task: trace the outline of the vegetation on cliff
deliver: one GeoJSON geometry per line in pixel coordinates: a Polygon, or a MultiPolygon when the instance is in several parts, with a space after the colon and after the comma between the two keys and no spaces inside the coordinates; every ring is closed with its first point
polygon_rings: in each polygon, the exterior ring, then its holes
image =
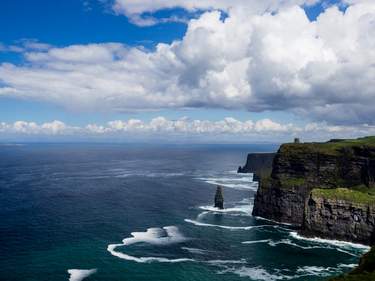
{"type": "Polygon", "coordinates": [[[337,155],[343,152],[350,153],[350,150],[362,147],[371,147],[375,148],[375,136],[370,136],[362,138],[354,139],[334,139],[327,142],[317,143],[319,142],[311,143],[289,143],[285,144],[280,147],[280,152],[288,154],[289,153],[295,154],[298,153],[312,153],[310,152],[332,155],[337,155]]]}
{"type": "Polygon", "coordinates": [[[352,189],[346,188],[324,189],[313,189],[311,193],[313,197],[319,197],[327,199],[341,200],[358,204],[375,205],[375,189],[370,189],[365,186],[359,186],[361,187],[351,188],[352,189]]]}

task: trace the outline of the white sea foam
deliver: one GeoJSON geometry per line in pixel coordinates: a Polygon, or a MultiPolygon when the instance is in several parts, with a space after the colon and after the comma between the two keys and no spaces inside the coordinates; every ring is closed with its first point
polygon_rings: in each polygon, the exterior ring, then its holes
{"type": "Polygon", "coordinates": [[[341,268],[353,268],[357,266],[359,264],[339,264],[338,267],[341,268]]]}
{"type": "Polygon", "coordinates": [[[335,273],[341,272],[336,268],[331,267],[311,266],[302,266],[304,267],[299,267],[297,270],[297,274],[300,274],[300,277],[306,276],[310,276],[327,277],[335,273]]]}
{"type": "Polygon", "coordinates": [[[260,228],[270,228],[285,229],[281,227],[276,225],[261,225],[241,226],[233,226],[221,225],[206,223],[195,220],[188,219],[184,219],[185,222],[193,224],[197,226],[212,227],[220,228],[224,229],[233,230],[248,230],[260,228]]]}
{"type": "Polygon", "coordinates": [[[304,277],[308,276],[325,277],[331,276],[332,274],[336,274],[341,273],[341,268],[351,268],[357,266],[354,264],[340,264],[335,267],[308,266],[298,267],[294,274],[290,274],[291,271],[289,270],[276,269],[271,272],[259,266],[255,267],[248,267],[244,266],[240,267],[222,266],[225,269],[218,272],[220,274],[231,273],[239,275],[241,277],[248,277],[252,280],[272,281],[281,280],[290,280],[304,277]]]}
{"type": "Polygon", "coordinates": [[[239,174],[231,172],[227,172],[219,176],[217,175],[208,176],[204,176],[196,178],[196,179],[201,180],[209,184],[215,185],[219,185],[224,187],[236,189],[241,190],[251,190],[256,191],[258,187],[258,183],[257,182],[253,182],[253,174],[239,174]]]}
{"type": "Polygon", "coordinates": [[[226,229],[235,230],[248,230],[253,228],[264,227],[260,225],[258,226],[232,226],[220,225],[205,223],[197,221],[198,220],[185,219],[184,221],[195,225],[197,226],[214,227],[226,229]]]}
{"type": "Polygon", "coordinates": [[[277,221],[270,219],[265,218],[258,216],[254,216],[255,219],[260,220],[268,221],[273,223],[289,226],[293,226],[293,224],[287,223],[285,223],[277,221]]]}
{"type": "Polygon", "coordinates": [[[209,206],[200,206],[199,208],[210,212],[219,213],[242,213],[247,215],[251,215],[252,209],[252,205],[250,204],[240,204],[242,205],[237,205],[233,207],[229,208],[221,209],[208,205],[209,206]]]}
{"type": "Polygon", "coordinates": [[[218,272],[219,274],[232,273],[233,273],[240,276],[241,277],[248,277],[252,280],[272,281],[281,280],[289,280],[295,278],[295,276],[291,276],[285,275],[279,272],[273,273],[271,273],[259,266],[260,267],[249,267],[243,266],[239,268],[231,267],[227,267],[227,268],[223,270],[218,272]]]}
{"type": "Polygon", "coordinates": [[[262,239],[264,240],[260,240],[246,241],[242,242],[242,244],[252,244],[267,243],[269,246],[274,247],[280,245],[286,245],[300,248],[306,250],[311,249],[324,248],[326,247],[318,246],[304,246],[294,243],[289,239],[282,239],[277,241],[270,239],[262,239]]]}
{"type": "Polygon", "coordinates": [[[288,245],[291,246],[300,248],[305,250],[312,249],[325,248],[321,246],[304,246],[294,243],[289,239],[282,239],[279,241],[270,241],[269,244],[271,246],[276,246],[280,244],[288,245]]]}
{"type": "Polygon", "coordinates": [[[245,259],[242,259],[238,260],[210,260],[206,262],[212,265],[219,265],[217,266],[228,264],[245,264],[246,262],[246,260],[245,259]]]}
{"type": "Polygon", "coordinates": [[[187,240],[180,232],[177,227],[173,226],[168,226],[161,228],[150,228],[145,232],[132,232],[131,234],[133,237],[123,239],[122,244],[112,244],[108,245],[107,249],[112,255],[125,260],[133,261],[141,263],[152,262],[168,262],[173,263],[177,262],[194,261],[191,259],[186,258],[170,259],[162,257],[137,257],[126,254],[125,253],[116,251],[116,248],[120,247],[127,246],[137,243],[147,243],[153,245],[169,245],[183,242],[187,240]]]}
{"type": "Polygon", "coordinates": [[[183,176],[186,174],[182,173],[177,173],[169,172],[171,173],[165,172],[152,172],[136,173],[132,172],[134,171],[131,171],[127,172],[123,172],[120,174],[114,176],[117,178],[125,178],[133,176],[138,176],[154,178],[157,177],[176,177],[183,176]]]}
{"type": "Polygon", "coordinates": [[[307,276],[327,277],[333,275],[331,274],[336,274],[341,273],[343,268],[353,268],[358,265],[356,264],[339,264],[336,266],[332,267],[312,266],[307,266],[299,267],[296,272],[300,277],[307,276]]]}
{"type": "Polygon", "coordinates": [[[70,274],[69,281],[80,281],[89,276],[97,272],[97,269],[69,269],[68,272],[70,274]]]}
{"type": "Polygon", "coordinates": [[[256,191],[258,187],[259,186],[255,183],[251,183],[249,182],[248,184],[240,183],[224,182],[220,181],[216,181],[208,179],[203,181],[207,182],[206,183],[214,185],[219,185],[224,187],[236,189],[241,190],[251,190],[256,191]]]}
{"type": "Polygon", "coordinates": [[[268,243],[273,241],[270,239],[262,239],[264,240],[260,240],[244,241],[240,243],[245,244],[253,244],[264,243],[268,243]]]}
{"type": "Polygon", "coordinates": [[[296,232],[290,232],[290,236],[298,240],[302,240],[323,244],[327,244],[332,245],[338,247],[349,249],[358,249],[363,251],[367,251],[371,248],[370,247],[365,245],[349,242],[337,240],[324,239],[316,237],[310,238],[301,236],[296,232]]]}
{"type": "Polygon", "coordinates": [[[339,241],[316,238],[308,238],[302,237],[295,233],[294,231],[289,234],[294,238],[298,240],[304,240],[308,242],[313,242],[315,245],[306,246],[295,243],[289,239],[274,240],[270,239],[257,240],[247,241],[242,242],[242,244],[254,244],[265,243],[273,247],[280,245],[286,245],[300,248],[305,250],[316,249],[330,249],[342,252],[351,256],[358,257],[360,253],[354,253],[349,250],[357,249],[361,250],[360,252],[370,249],[368,247],[360,244],[356,244],[348,242],[339,241]]]}
{"type": "Polygon", "coordinates": [[[181,247],[181,249],[185,250],[193,254],[206,255],[211,252],[213,251],[204,250],[204,249],[195,248],[185,247],[181,247]]]}

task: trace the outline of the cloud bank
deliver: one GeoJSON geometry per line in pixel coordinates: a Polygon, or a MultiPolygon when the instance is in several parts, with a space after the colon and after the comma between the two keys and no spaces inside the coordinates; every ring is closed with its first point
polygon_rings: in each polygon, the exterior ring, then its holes
{"type": "Polygon", "coordinates": [[[350,5],[344,13],[335,6],[328,7],[315,21],[310,22],[300,4],[314,4],[316,1],[166,1],[137,1],[117,0],[115,7],[118,12],[131,16],[178,6],[189,10],[204,9],[213,9],[188,22],[186,33],[182,39],[169,44],[158,44],[154,50],[131,47],[117,43],[111,43],[49,47],[24,51],[25,63],[18,65],[4,63],[0,65],[0,96],[46,101],[79,111],[129,112],[150,110],[192,108],[211,108],[238,109],[256,112],[279,110],[292,112],[316,121],[342,125],[375,124],[375,108],[373,104],[375,97],[375,1],[348,1],[350,5]],[[214,9],[224,10],[229,14],[224,19],[221,12],[214,9]]]}
{"type": "Polygon", "coordinates": [[[365,136],[369,134],[375,134],[375,126],[364,125],[362,126],[332,126],[325,123],[310,123],[303,126],[297,126],[290,123],[284,124],[268,119],[242,121],[229,117],[219,121],[199,120],[192,120],[186,117],[175,120],[170,120],[163,117],[157,117],[147,122],[136,119],[108,121],[106,125],[90,124],[81,127],[68,125],[58,120],[41,124],[33,122],[19,121],[12,123],[0,123],[0,135],[4,138],[13,136],[20,137],[50,137],[57,138],[65,136],[72,140],[83,136],[89,138],[93,137],[98,138],[102,137],[106,139],[133,140],[139,137],[150,137],[157,138],[168,141],[175,141],[187,139],[191,140],[202,141],[210,140],[217,141],[227,140],[232,141],[258,141],[267,139],[271,139],[275,142],[287,140],[291,140],[293,136],[296,136],[311,140],[324,140],[336,137],[352,137],[365,136]]]}

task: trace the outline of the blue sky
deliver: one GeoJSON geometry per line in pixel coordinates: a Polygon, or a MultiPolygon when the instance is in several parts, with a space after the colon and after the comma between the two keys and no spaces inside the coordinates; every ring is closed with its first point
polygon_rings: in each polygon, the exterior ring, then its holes
{"type": "MultiPolygon", "coordinates": [[[[17,121],[34,122],[39,125],[57,120],[69,125],[83,127],[89,124],[104,125],[113,120],[139,119],[143,122],[149,122],[160,115],[169,120],[176,120],[186,116],[193,120],[219,121],[230,117],[242,122],[268,119],[283,126],[292,125],[302,127],[312,123],[327,126],[360,127],[372,125],[372,118],[364,118],[359,111],[372,112],[364,103],[371,97],[372,91],[360,100],[356,100],[349,94],[345,101],[332,92],[343,87],[319,81],[283,81],[284,77],[305,77],[307,71],[311,71],[312,65],[332,60],[338,61],[346,53],[324,38],[330,36],[308,23],[318,21],[318,16],[325,13],[320,25],[327,24],[332,9],[332,16],[342,17],[347,15],[346,8],[360,8],[361,3],[352,7],[339,1],[310,1],[291,0],[291,4],[285,7],[271,2],[265,9],[256,4],[236,7],[227,7],[227,3],[205,7],[199,4],[192,8],[181,5],[177,8],[171,0],[171,6],[150,7],[146,0],[137,5],[137,1],[127,0],[81,0],[49,1],[5,0],[0,2],[0,64],[3,71],[0,70],[0,122],[10,125],[17,121]],[[169,55],[176,56],[176,64],[185,66],[165,71],[164,58],[152,65],[152,75],[163,71],[163,75],[150,78],[163,81],[163,77],[169,77],[181,70],[171,81],[177,81],[172,90],[167,85],[143,85],[147,79],[138,82],[133,79],[122,87],[121,80],[116,80],[121,88],[102,96],[102,84],[98,87],[89,85],[91,93],[83,99],[78,91],[63,97],[64,93],[58,92],[39,84],[29,88],[27,79],[37,72],[41,81],[51,73],[62,71],[59,75],[64,76],[67,72],[54,64],[63,62],[64,66],[78,64],[76,57],[72,62],[64,58],[72,53],[62,53],[78,45],[83,54],[90,52],[110,52],[113,57],[111,69],[120,62],[130,64],[125,67],[130,75],[152,55],[151,63],[165,53],[156,47],[164,42],[169,55]],[[225,44],[238,39],[238,49],[247,37],[262,38],[258,46],[251,42],[248,51],[240,58],[233,55],[220,52],[210,60],[223,60],[227,66],[233,62],[235,70],[224,70],[224,64],[216,65],[204,60],[210,53],[199,54],[208,48],[221,49],[220,42],[216,45],[207,40],[207,46],[194,43],[201,29],[211,29],[215,10],[221,10],[220,19],[217,24],[220,31],[220,24],[243,17],[250,22],[243,22],[244,26],[255,24],[247,36],[237,22],[238,38],[229,38],[225,44]],[[293,54],[288,54],[288,48],[285,44],[271,47],[265,64],[262,52],[269,46],[258,47],[267,39],[272,39],[272,44],[284,39],[289,45],[287,29],[292,17],[294,12],[306,26],[306,33],[321,32],[299,40],[297,34],[304,34],[305,30],[296,30],[296,43],[291,45],[294,51],[309,50],[315,54],[300,67],[298,60],[294,61],[293,54]],[[234,75],[244,68],[237,69],[246,59],[247,67],[242,80],[233,81],[233,87],[220,95],[222,86],[206,85],[216,79],[227,78],[228,71],[234,71],[234,75]],[[274,29],[267,30],[253,21],[256,16],[265,21],[264,26],[273,25],[273,22],[287,20],[281,31],[286,37],[273,41],[274,29]],[[281,73],[274,64],[279,63],[288,65],[296,64],[293,73],[281,73]],[[143,100],[131,93],[140,83],[148,96],[143,100]],[[336,116],[335,111],[340,112],[349,103],[356,104],[348,111],[348,116],[336,116]],[[258,60],[256,74],[249,74],[249,65],[258,60]],[[115,103],[100,107],[102,100],[115,99],[115,103]],[[277,84],[274,90],[267,91],[267,81],[277,84]],[[133,62],[139,50],[143,60],[133,62]],[[247,82],[243,88],[237,90],[238,83],[242,83],[247,82]],[[194,27],[194,18],[201,25],[198,29],[194,27]],[[263,77],[258,74],[265,69],[269,71],[263,77]],[[316,104],[315,108],[309,109],[307,103],[316,104]],[[165,100],[156,101],[158,95],[162,95],[165,100]],[[281,58],[275,58],[274,53],[280,53],[281,58]],[[210,93],[200,101],[198,97],[210,93]],[[174,41],[181,45],[173,48],[174,41]],[[121,43],[114,47],[108,43],[121,43]],[[313,43],[311,38],[321,40],[313,43]],[[171,90],[165,98],[164,93],[171,90]],[[305,12],[302,16],[298,9],[305,12]],[[215,75],[207,77],[216,71],[215,75]]],[[[106,62],[94,54],[91,62],[84,61],[85,66],[89,63],[91,68],[106,62]]],[[[51,83],[58,85],[70,82],[58,80],[58,74],[51,83]]],[[[80,72],[81,68],[72,70],[68,78],[80,72]]],[[[328,71],[328,63],[321,66],[320,70],[328,71]]],[[[346,70],[337,74],[337,80],[341,77],[346,70]]],[[[111,81],[102,81],[106,85],[111,85],[111,81]]],[[[5,128],[3,135],[11,134],[5,128]]],[[[143,75],[148,68],[135,76],[143,75]]],[[[218,36],[214,35],[212,40],[217,40],[218,36]]],[[[128,77],[125,71],[121,77],[128,77]]],[[[302,58],[307,56],[301,51],[302,58]]],[[[215,29],[208,34],[216,33],[215,29]]]]}

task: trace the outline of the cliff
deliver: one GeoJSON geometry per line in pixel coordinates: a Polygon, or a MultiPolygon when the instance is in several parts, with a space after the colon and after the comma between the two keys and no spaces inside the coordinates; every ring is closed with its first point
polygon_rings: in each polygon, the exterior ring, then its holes
{"type": "Polygon", "coordinates": [[[338,188],[336,189],[313,189],[309,197],[305,206],[305,210],[303,226],[301,232],[305,235],[310,236],[315,235],[328,238],[342,240],[352,241],[364,244],[375,244],[375,194],[344,188],[338,188]]]}
{"type": "Polygon", "coordinates": [[[249,153],[247,157],[247,159],[246,164],[242,167],[240,166],[237,171],[239,173],[254,173],[254,180],[259,180],[259,177],[264,174],[269,174],[272,168],[272,166],[273,160],[276,154],[277,153],[249,153]]]}
{"type": "Polygon", "coordinates": [[[297,143],[283,144],[274,157],[271,174],[261,177],[259,187],[254,204],[253,215],[267,218],[282,222],[295,224],[301,227],[301,232],[306,235],[317,236],[340,239],[370,244],[374,242],[375,228],[374,220],[375,188],[375,136],[353,140],[334,140],[324,143],[297,143]]]}

